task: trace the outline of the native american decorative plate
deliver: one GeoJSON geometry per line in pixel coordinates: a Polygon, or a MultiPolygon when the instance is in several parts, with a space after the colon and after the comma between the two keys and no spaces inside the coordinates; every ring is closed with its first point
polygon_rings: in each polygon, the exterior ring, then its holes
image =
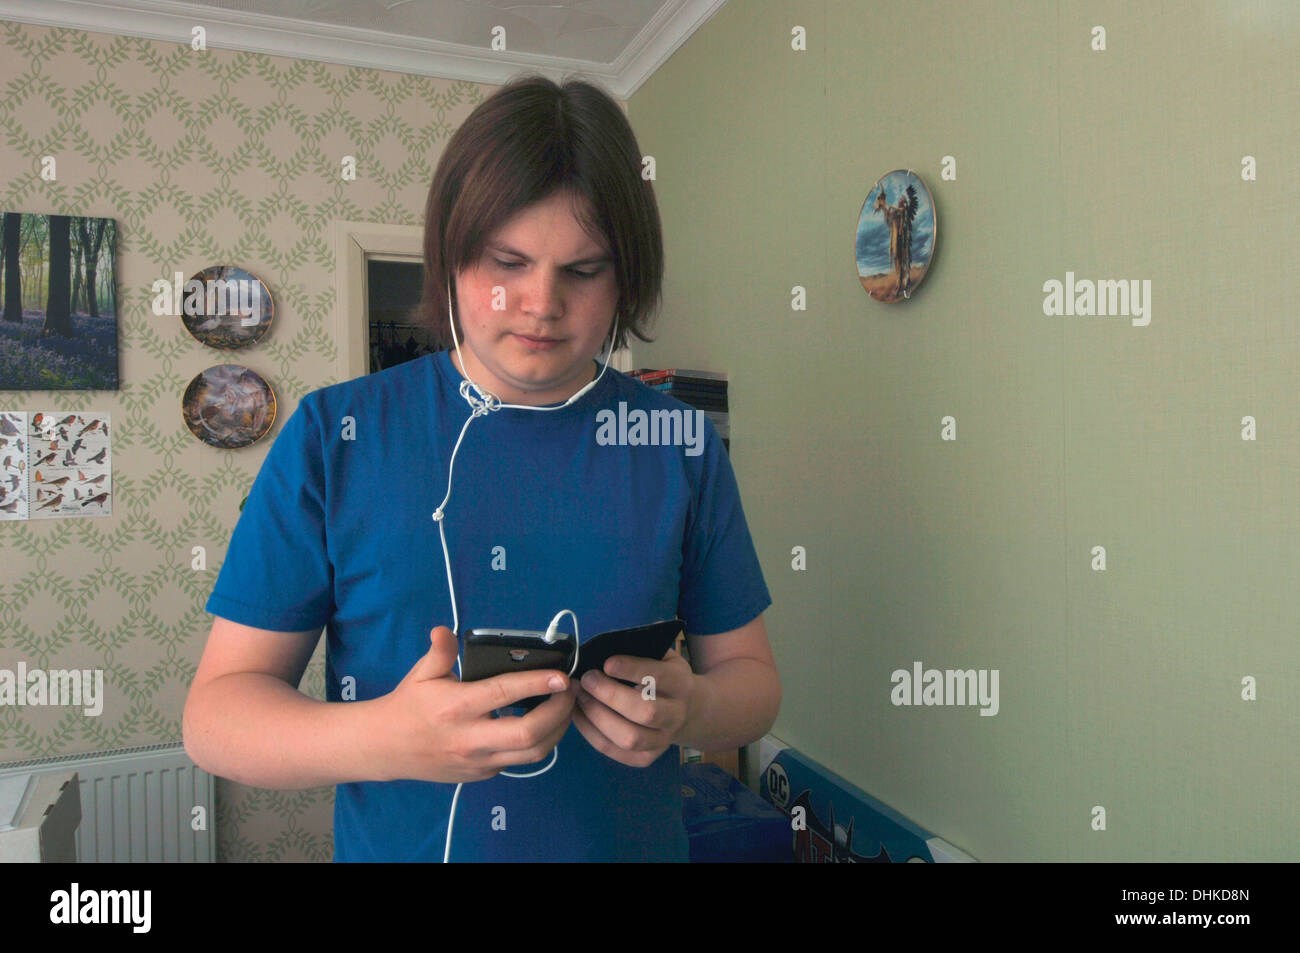
{"type": "Polygon", "coordinates": [[[179,291],[179,310],[185,327],[201,343],[215,348],[232,349],[242,348],[260,341],[269,330],[274,310],[272,297],[264,282],[245,270],[234,266],[214,266],[203,270],[192,277],[179,291]]]}
{"type": "Polygon", "coordinates": [[[263,437],[274,422],[277,406],[274,392],[258,374],[241,365],[220,365],[206,369],[191,381],[183,398],[183,417],[191,432],[202,441],[216,447],[230,449],[248,446],[263,437]]]}
{"type": "Polygon", "coordinates": [[[859,278],[864,289],[876,300],[888,302],[909,298],[925,277],[934,252],[937,223],[932,197],[922,180],[912,170],[896,170],[885,175],[875,183],[860,212],[855,244],[855,253],[859,278]]]}

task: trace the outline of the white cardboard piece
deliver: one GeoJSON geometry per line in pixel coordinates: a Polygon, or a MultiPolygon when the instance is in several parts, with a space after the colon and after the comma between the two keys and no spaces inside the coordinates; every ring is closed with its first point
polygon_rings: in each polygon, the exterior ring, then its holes
{"type": "Polygon", "coordinates": [[[81,819],[78,774],[72,771],[41,774],[35,776],[26,808],[22,812],[14,829],[0,833],[0,863],[28,862],[73,863],[77,862],[76,835],[81,819]]]}

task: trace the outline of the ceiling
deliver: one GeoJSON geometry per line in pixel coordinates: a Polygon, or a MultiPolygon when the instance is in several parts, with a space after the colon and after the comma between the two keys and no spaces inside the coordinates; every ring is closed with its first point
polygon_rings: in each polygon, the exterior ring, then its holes
{"type": "Polygon", "coordinates": [[[727,0],[194,0],[0,0],[0,19],[190,44],[194,26],[204,27],[207,46],[497,84],[524,70],[540,71],[558,80],[563,74],[580,72],[603,83],[615,95],[626,100],[692,33],[703,25],[727,0]],[[505,50],[492,49],[495,28],[504,31],[505,50]]]}

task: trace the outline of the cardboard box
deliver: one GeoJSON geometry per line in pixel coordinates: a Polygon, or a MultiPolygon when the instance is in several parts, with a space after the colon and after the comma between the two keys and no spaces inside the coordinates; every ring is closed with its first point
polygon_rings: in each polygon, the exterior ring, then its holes
{"type": "Polygon", "coordinates": [[[682,770],[683,816],[690,844],[690,860],[694,863],[741,863],[792,862],[791,825],[785,814],[768,804],[716,764],[695,763],[684,766],[682,770]]]}
{"type": "Polygon", "coordinates": [[[923,862],[975,862],[974,858],[909,819],[770,734],[760,741],[760,780],[759,795],[790,818],[794,859],[798,862],[854,862],[858,863],[923,862]]]}
{"type": "Polygon", "coordinates": [[[77,863],[76,838],[81,819],[78,774],[74,771],[46,773],[36,776],[28,803],[13,830],[0,832],[0,863],[26,862],[77,863]]]}

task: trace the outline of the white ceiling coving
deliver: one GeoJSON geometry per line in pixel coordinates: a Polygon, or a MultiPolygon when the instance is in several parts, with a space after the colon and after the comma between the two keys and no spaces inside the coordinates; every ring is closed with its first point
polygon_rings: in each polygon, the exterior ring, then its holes
{"type": "Polygon", "coordinates": [[[194,0],[0,0],[0,19],[190,44],[194,26],[203,26],[208,46],[495,84],[503,83],[522,70],[536,70],[556,78],[577,71],[598,79],[615,95],[626,100],[693,32],[705,23],[727,0],[194,0]],[[494,49],[494,38],[503,35],[505,49],[494,49]]]}

